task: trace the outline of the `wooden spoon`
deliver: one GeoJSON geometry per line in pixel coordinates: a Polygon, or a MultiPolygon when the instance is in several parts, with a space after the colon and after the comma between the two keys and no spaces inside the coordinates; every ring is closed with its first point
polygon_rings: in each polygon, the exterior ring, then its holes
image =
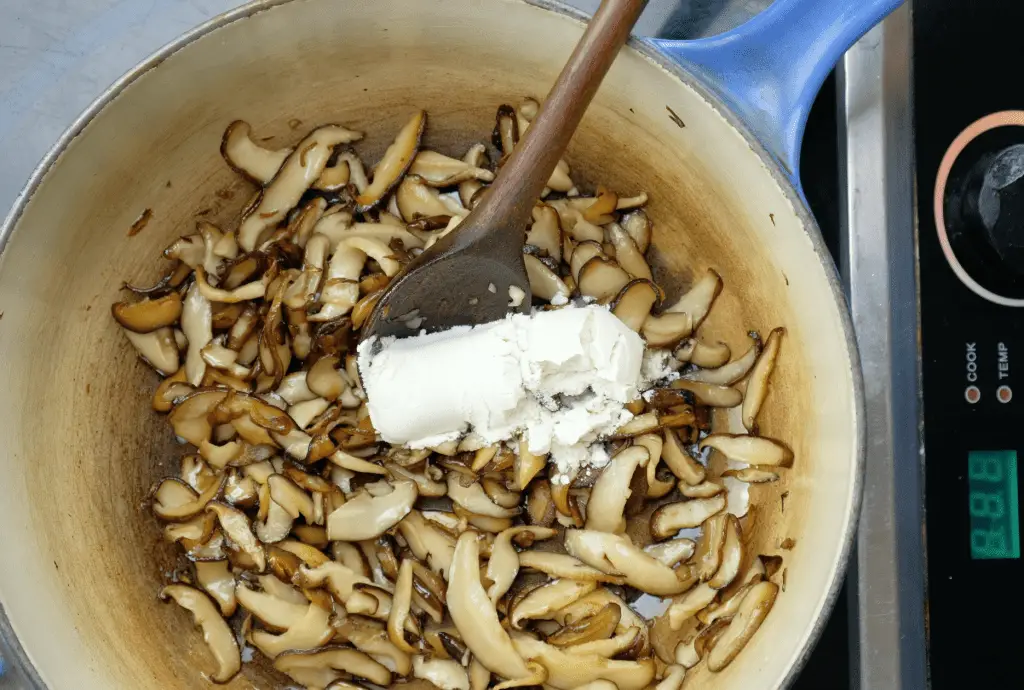
{"type": "Polygon", "coordinates": [[[603,0],[532,124],[492,184],[462,223],[411,262],[388,286],[363,329],[363,338],[414,335],[422,328],[431,331],[498,320],[512,309],[522,312],[530,310],[531,294],[523,258],[524,232],[531,218],[532,210],[600,84],[648,0],[603,0]],[[519,294],[518,305],[512,306],[511,294],[519,294]]]}

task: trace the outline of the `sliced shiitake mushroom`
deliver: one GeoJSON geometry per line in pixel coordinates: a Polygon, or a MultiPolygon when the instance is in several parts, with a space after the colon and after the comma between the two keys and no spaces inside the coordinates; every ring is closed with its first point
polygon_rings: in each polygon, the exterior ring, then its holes
{"type": "Polygon", "coordinates": [[[134,303],[119,302],[112,305],[112,314],[115,320],[124,328],[135,333],[149,333],[158,329],[175,325],[178,321],[182,311],[182,303],[181,296],[176,292],[172,292],[162,297],[142,300],[134,303]]]}
{"type": "Polygon", "coordinates": [[[509,603],[509,621],[514,629],[522,629],[527,621],[538,619],[549,619],[557,611],[571,604],[596,589],[597,584],[593,581],[580,581],[565,579],[560,579],[545,583],[531,589],[527,587],[516,594],[509,603]]]}
{"type": "Polygon", "coordinates": [[[230,166],[253,181],[262,184],[267,184],[273,179],[290,153],[289,149],[270,150],[256,144],[251,138],[251,128],[249,124],[237,119],[229,125],[223,136],[221,146],[221,154],[230,166]]]}
{"type": "Polygon", "coordinates": [[[662,297],[656,285],[647,279],[637,279],[626,284],[610,304],[613,314],[634,331],[640,332],[652,309],[662,297]]]}
{"type": "Polygon", "coordinates": [[[724,510],[726,506],[726,498],[720,494],[711,498],[695,499],[662,505],[651,515],[651,534],[658,539],[666,539],[673,536],[682,529],[697,527],[710,517],[724,510]]]}
{"type": "Polygon", "coordinates": [[[537,662],[548,671],[546,685],[561,690],[573,690],[599,680],[609,681],[619,690],[642,690],[653,680],[656,670],[655,662],[652,658],[636,661],[622,661],[589,654],[572,654],[557,647],[535,639],[525,634],[519,633],[514,636],[515,649],[523,658],[537,662]]]}
{"type": "Polygon", "coordinates": [[[739,406],[743,400],[743,394],[737,389],[727,386],[710,384],[694,380],[680,379],[670,383],[672,388],[688,391],[693,394],[698,403],[711,407],[720,407],[729,408],[739,406]]]}
{"type": "Polygon", "coordinates": [[[717,572],[721,563],[723,549],[725,541],[729,515],[720,512],[704,520],[701,526],[701,534],[698,540],[694,559],[698,575],[702,582],[710,580],[717,572]]]}
{"type": "Polygon", "coordinates": [[[645,320],[640,332],[646,341],[649,348],[671,347],[691,334],[694,329],[693,317],[687,313],[666,312],[659,315],[651,314],[645,320]]]}
{"type": "Polygon", "coordinates": [[[738,654],[756,632],[772,608],[779,589],[774,583],[765,581],[753,585],[741,601],[737,612],[712,649],[708,652],[707,661],[709,670],[717,672],[725,668],[738,654]]]}
{"type": "MultiPolygon", "coordinates": [[[[729,386],[737,382],[747,375],[757,359],[759,350],[759,342],[755,339],[745,354],[734,360],[717,368],[705,368],[684,374],[683,378],[694,381],[714,385],[729,386]]],[[[726,346],[727,357],[729,351],[726,346]]]]}
{"type": "Polygon", "coordinates": [[[412,164],[417,153],[427,120],[426,112],[421,110],[414,114],[410,120],[404,125],[375,168],[372,180],[367,188],[356,197],[357,210],[362,213],[378,205],[400,181],[412,164]]]}
{"type": "Polygon", "coordinates": [[[531,254],[525,254],[523,258],[530,283],[531,292],[534,297],[545,300],[557,305],[567,303],[572,292],[564,281],[550,268],[539,259],[531,254]]]}
{"type": "Polygon", "coordinates": [[[707,269],[703,275],[691,286],[690,290],[675,303],[665,310],[669,313],[684,313],[689,315],[693,322],[692,328],[696,330],[708,314],[715,299],[721,291],[723,283],[720,275],[712,269],[707,269]]]}
{"type": "Polygon", "coordinates": [[[179,352],[172,329],[164,326],[151,332],[142,334],[127,330],[123,331],[127,338],[138,353],[141,359],[161,374],[165,376],[170,376],[178,370],[179,362],[179,352]]]}
{"type": "Polygon", "coordinates": [[[625,576],[627,584],[641,591],[662,596],[678,594],[692,586],[688,574],[678,572],[663,564],[634,545],[627,536],[587,530],[567,530],[564,539],[565,547],[569,554],[594,567],[610,574],[625,576]]]}
{"type": "Polygon", "coordinates": [[[330,612],[315,603],[308,603],[301,619],[287,629],[283,634],[277,635],[261,630],[253,630],[248,638],[252,644],[270,659],[274,659],[283,653],[293,650],[315,649],[329,642],[334,635],[334,630],[330,624],[330,612]]]}
{"type": "Polygon", "coordinates": [[[689,559],[693,556],[696,547],[695,542],[689,539],[682,538],[653,544],[644,547],[644,552],[667,566],[672,567],[689,559]]]}
{"type": "Polygon", "coordinates": [[[689,362],[699,367],[712,369],[720,367],[728,363],[732,351],[726,343],[719,341],[715,342],[703,341],[696,338],[690,338],[681,343],[673,353],[675,358],[681,362],[689,362]]]}
{"type": "Polygon", "coordinates": [[[533,222],[527,233],[526,244],[537,248],[542,255],[556,262],[560,262],[562,257],[562,241],[560,220],[557,211],[553,208],[545,204],[537,204],[532,211],[533,222]]]}
{"type": "Polygon", "coordinates": [[[535,550],[524,550],[518,554],[518,558],[520,567],[540,571],[554,578],[563,578],[580,581],[590,581],[605,582],[615,584],[625,584],[625,577],[617,575],[610,574],[587,565],[578,559],[568,555],[549,551],[535,550]]]}
{"type": "Polygon", "coordinates": [[[388,686],[391,682],[391,671],[367,655],[354,649],[337,646],[329,646],[315,650],[287,652],[280,655],[274,660],[274,668],[284,673],[297,683],[304,686],[309,690],[324,690],[332,683],[342,678],[352,676],[365,679],[380,686],[388,686]]]}
{"type": "Polygon", "coordinates": [[[584,617],[577,621],[571,621],[546,637],[545,641],[549,644],[561,647],[572,646],[600,639],[607,639],[615,633],[621,618],[621,608],[610,602],[595,613],[584,617]]]}
{"type": "MultiPolygon", "coordinates": [[[[482,189],[483,185],[477,178],[471,178],[459,183],[458,188],[459,196],[463,206],[471,209],[478,197],[477,193],[482,189]]],[[[487,163],[486,145],[478,143],[473,145],[462,158],[463,163],[474,168],[480,168],[487,163]]]]}
{"type": "Polygon", "coordinates": [[[651,457],[649,451],[641,445],[626,448],[612,457],[609,463],[601,472],[593,486],[588,504],[586,529],[616,533],[625,532],[626,523],[624,511],[631,494],[630,485],[634,473],[640,468],[645,467],[651,457]]]}
{"type": "Polygon", "coordinates": [[[491,601],[496,603],[508,591],[520,569],[520,556],[512,545],[512,539],[521,534],[528,533],[535,539],[547,539],[555,536],[556,531],[549,528],[526,526],[516,526],[503,531],[496,536],[492,545],[486,573],[487,578],[492,582],[487,592],[491,601]]]}
{"type": "Polygon", "coordinates": [[[662,451],[662,458],[671,472],[689,485],[694,486],[701,484],[705,480],[706,472],[704,466],[697,462],[684,447],[677,433],[672,429],[664,429],[664,445],[662,451]]]}
{"type": "Polygon", "coordinates": [[[745,467],[741,469],[731,469],[727,470],[722,473],[723,477],[731,477],[746,483],[769,483],[779,480],[779,475],[775,472],[756,467],[745,467]]]}
{"type": "Polygon", "coordinates": [[[229,505],[213,501],[207,505],[205,509],[216,515],[223,531],[240,550],[252,558],[258,570],[262,572],[265,568],[266,562],[265,552],[253,534],[249,519],[243,512],[229,505]]]}
{"type": "Polygon", "coordinates": [[[594,256],[581,267],[576,279],[581,294],[600,300],[615,298],[630,281],[630,275],[618,265],[614,260],[600,256],[594,256]]]}
{"type": "Polygon", "coordinates": [[[756,431],[756,420],[761,407],[768,393],[770,376],[774,368],[780,347],[782,338],[785,334],[785,328],[775,328],[771,332],[765,342],[764,348],[750,372],[742,409],[742,420],[746,429],[752,432],[756,431]]]}
{"type": "Polygon", "coordinates": [[[227,559],[218,561],[204,561],[194,563],[197,583],[217,604],[223,617],[229,617],[234,614],[237,604],[235,593],[236,586],[235,577],[231,572],[227,559]]]}
{"type": "Polygon", "coordinates": [[[410,481],[398,481],[393,484],[391,493],[375,497],[365,492],[357,494],[332,512],[327,519],[327,537],[332,540],[356,541],[376,538],[393,527],[409,514],[418,494],[416,484],[410,481]]]}
{"type": "Polygon", "coordinates": [[[378,621],[359,616],[347,616],[335,624],[336,635],[339,639],[351,643],[355,648],[371,657],[394,673],[405,676],[412,672],[412,661],[409,655],[397,648],[389,639],[385,625],[378,621]]]}
{"type": "Polygon", "coordinates": [[[668,621],[672,630],[680,630],[684,623],[713,602],[718,595],[718,590],[714,589],[707,583],[701,583],[687,592],[674,598],[667,611],[668,621]]]}
{"type": "Polygon", "coordinates": [[[487,182],[493,181],[494,175],[491,171],[471,164],[463,160],[454,159],[434,151],[426,150],[421,150],[416,156],[408,170],[409,174],[416,175],[423,179],[429,185],[442,188],[452,186],[471,179],[487,182]]]}
{"type": "Polygon", "coordinates": [[[470,690],[470,683],[467,671],[459,662],[446,659],[431,659],[418,655],[412,658],[413,677],[427,681],[434,687],[444,690],[470,690]]]}
{"type": "Polygon", "coordinates": [[[715,589],[721,589],[732,583],[738,575],[743,559],[743,538],[739,523],[735,515],[726,514],[725,519],[724,537],[720,557],[720,562],[714,575],[708,580],[708,584],[715,589]]]}
{"type": "Polygon", "coordinates": [[[789,467],[793,460],[793,453],[787,446],[778,441],[764,437],[742,435],[722,434],[716,433],[707,437],[700,442],[700,449],[711,448],[720,452],[730,461],[758,466],[789,467]]]}
{"type": "Polygon", "coordinates": [[[197,589],[179,584],[164,587],[160,594],[161,599],[173,599],[178,605],[192,613],[195,624],[201,628],[206,642],[218,665],[218,670],[209,678],[216,683],[226,683],[238,673],[241,668],[241,655],[233,633],[227,623],[221,616],[211,599],[197,589]]]}
{"type": "Polygon", "coordinates": [[[447,476],[448,495],[456,505],[475,515],[497,518],[510,518],[518,514],[518,508],[504,508],[492,501],[479,482],[463,483],[462,477],[456,472],[449,472],[447,476]]]}

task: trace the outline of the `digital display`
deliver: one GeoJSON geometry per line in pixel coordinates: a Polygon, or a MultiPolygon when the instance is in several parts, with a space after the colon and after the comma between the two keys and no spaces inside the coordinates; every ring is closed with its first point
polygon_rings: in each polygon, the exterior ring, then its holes
{"type": "Polygon", "coordinates": [[[1020,559],[1020,541],[1017,475],[1017,451],[971,451],[968,455],[968,473],[971,558],[977,560],[1020,559]]]}

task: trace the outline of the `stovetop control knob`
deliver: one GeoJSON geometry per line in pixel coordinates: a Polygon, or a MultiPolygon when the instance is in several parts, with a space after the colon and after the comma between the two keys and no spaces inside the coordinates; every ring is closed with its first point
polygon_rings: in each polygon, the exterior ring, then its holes
{"type": "Polygon", "coordinates": [[[964,284],[977,294],[990,301],[1009,306],[1024,306],[1024,111],[1008,111],[987,116],[969,126],[956,138],[947,151],[938,171],[935,193],[935,207],[940,243],[950,265],[964,284]]]}

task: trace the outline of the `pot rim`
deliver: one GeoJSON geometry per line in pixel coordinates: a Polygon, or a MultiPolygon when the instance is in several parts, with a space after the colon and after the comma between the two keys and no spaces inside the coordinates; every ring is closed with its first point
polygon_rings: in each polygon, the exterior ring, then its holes
{"type": "MultiPolygon", "coordinates": [[[[828,284],[840,313],[840,319],[849,357],[853,387],[856,443],[854,463],[853,501],[839,556],[813,626],[804,640],[794,664],[788,669],[780,687],[790,686],[806,663],[822,633],[837,599],[851,555],[861,509],[865,469],[866,437],[863,383],[859,352],[853,327],[839,275],[816,222],[804,199],[780,165],[742,120],[738,117],[713,93],[689,73],[684,66],[670,59],[648,42],[633,36],[627,44],[655,65],[669,72],[700,95],[706,103],[746,140],[791,204],[825,271],[828,284]]],[[[3,251],[26,207],[50,170],[71,143],[105,107],[117,98],[129,86],[183,48],[225,26],[296,0],[253,0],[246,4],[216,16],[188,31],[151,54],[111,84],[76,118],[44,156],[16,197],[0,228],[0,256],[3,251]]],[[[48,688],[15,634],[4,608],[0,602],[0,646],[5,652],[5,659],[34,689],[44,690],[48,688]]],[[[585,22],[589,15],[558,0],[516,0],[585,22]]]]}

